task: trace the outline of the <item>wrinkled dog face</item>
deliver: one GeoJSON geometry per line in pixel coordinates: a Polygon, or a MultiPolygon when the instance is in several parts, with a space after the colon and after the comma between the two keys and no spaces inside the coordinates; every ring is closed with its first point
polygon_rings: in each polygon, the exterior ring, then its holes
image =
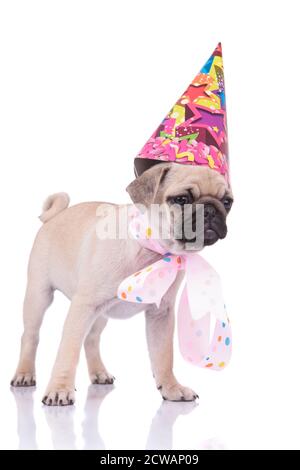
{"type": "Polygon", "coordinates": [[[206,166],[186,166],[174,163],[159,163],[146,171],[129,185],[127,190],[135,204],[142,204],[150,209],[152,203],[162,205],[164,221],[169,225],[171,237],[167,239],[163,238],[163,243],[167,249],[175,253],[181,253],[186,250],[198,250],[205,246],[214,244],[217,240],[225,238],[227,231],[226,219],[231,207],[233,200],[232,194],[223,176],[206,166]]]}

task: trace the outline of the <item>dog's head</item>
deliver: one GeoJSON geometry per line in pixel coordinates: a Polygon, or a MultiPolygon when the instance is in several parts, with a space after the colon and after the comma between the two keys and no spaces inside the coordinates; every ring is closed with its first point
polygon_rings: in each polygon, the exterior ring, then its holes
{"type": "Polygon", "coordinates": [[[232,205],[233,197],[226,181],[222,175],[206,166],[190,166],[173,163],[160,163],[153,166],[138,177],[126,188],[134,204],[142,204],[149,210],[152,204],[161,205],[164,209],[164,216],[172,229],[173,236],[168,240],[163,240],[167,250],[180,253],[187,249],[198,250],[205,246],[210,245],[226,237],[227,231],[226,219],[232,205]],[[192,234],[184,229],[188,224],[192,229],[192,234]],[[203,220],[199,225],[196,220],[203,220]]]}

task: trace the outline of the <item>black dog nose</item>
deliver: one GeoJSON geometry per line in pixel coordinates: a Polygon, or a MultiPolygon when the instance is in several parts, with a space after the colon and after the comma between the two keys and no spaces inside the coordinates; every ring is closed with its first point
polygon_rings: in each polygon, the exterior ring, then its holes
{"type": "Polygon", "coordinates": [[[211,204],[205,204],[204,209],[204,218],[206,221],[209,220],[213,219],[216,214],[216,208],[211,204]]]}

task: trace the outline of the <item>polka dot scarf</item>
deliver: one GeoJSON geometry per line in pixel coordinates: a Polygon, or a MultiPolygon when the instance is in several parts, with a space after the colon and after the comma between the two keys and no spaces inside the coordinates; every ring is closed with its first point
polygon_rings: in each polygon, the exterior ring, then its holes
{"type": "Polygon", "coordinates": [[[177,316],[179,344],[181,353],[185,360],[197,366],[219,371],[224,369],[229,362],[232,350],[232,339],[231,328],[223,300],[220,279],[216,271],[197,253],[187,253],[180,256],[166,252],[154,235],[155,231],[148,224],[147,216],[135,209],[132,213],[129,227],[131,235],[144,247],[162,255],[160,260],[131,275],[122,281],[118,289],[118,297],[125,301],[145,304],[156,304],[158,308],[162,298],[175,279],[179,270],[185,270],[185,285],[180,298],[177,316]],[[211,340],[210,337],[211,322],[214,322],[214,330],[211,340]]]}

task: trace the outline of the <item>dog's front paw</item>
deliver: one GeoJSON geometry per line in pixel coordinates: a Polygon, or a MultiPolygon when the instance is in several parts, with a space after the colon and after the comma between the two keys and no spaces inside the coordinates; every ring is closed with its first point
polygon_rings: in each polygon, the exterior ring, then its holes
{"type": "Polygon", "coordinates": [[[113,384],[115,380],[115,378],[114,376],[110,374],[105,370],[106,371],[101,371],[90,374],[91,383],[94,384],[113,384]]]}
{"type": "Polygon", "coordinates": [[[157,387],[160,392],[164,400],[175,401],[195,401],[195,399],[200,397],[191,389],[183,386],[178,383],[173,383],[169,384],[167,383],[157,387]]]}
{"type": "Polygon", "coordinates": [[[11,386],[16,387],[26,387],[35,386],[36,384],[36,380],[34,372],[18,372],[18,370],[10,383],[11,386]]]}
{"type": "Polygon", "coordinates": [[[69,387],[65,386],[53,387],[49,386],[42,400],[42,403],[48,406],[62,406],[73,405],[75,402],[75,392],[74,388],[69,387]]]}

